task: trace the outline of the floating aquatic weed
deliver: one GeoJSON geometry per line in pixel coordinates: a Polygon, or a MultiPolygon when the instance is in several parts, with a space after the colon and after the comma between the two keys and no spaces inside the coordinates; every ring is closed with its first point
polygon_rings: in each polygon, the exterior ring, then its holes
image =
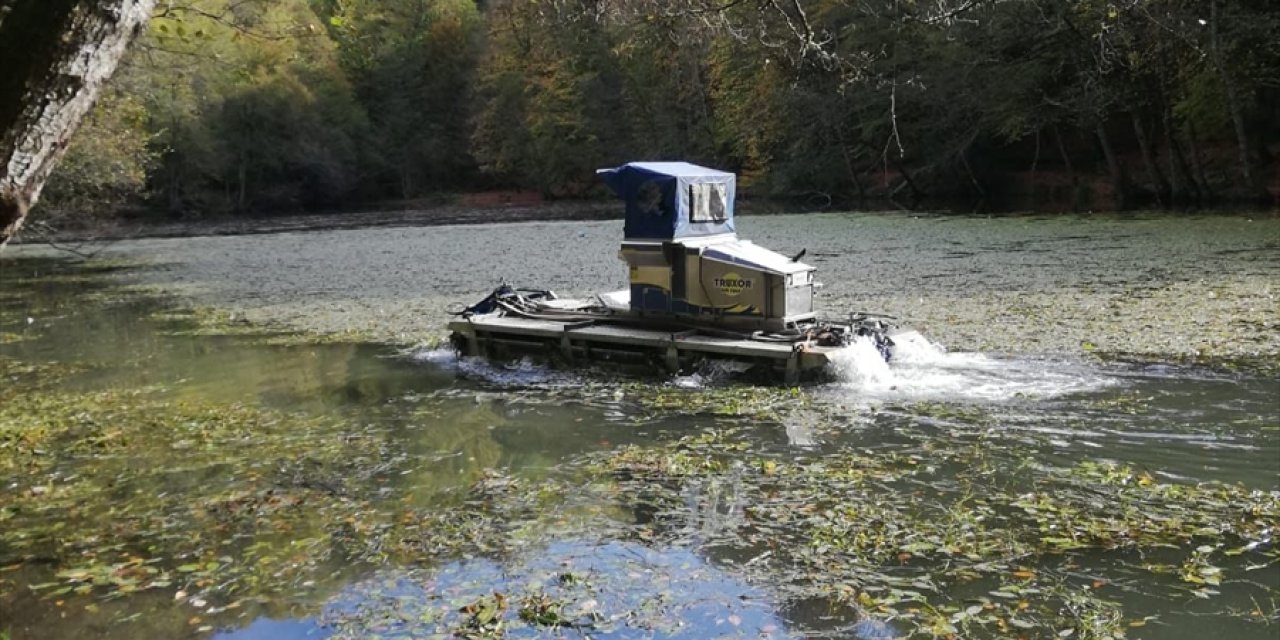
{"type": "Polygon", "coordinates": [[[147,318],[161,327],[159,334],[170,336],[238,336],[255,337],[265,340],[278,338],[282,340],[290,338],[293,334],[281,327],[273,327],[250,322],[245,318],[227,310],[209,307],[189,306],[168,307],[152,312],[147,318]]]}
{"type": "Polygon", "coordinates": [[[88,370],[89,366],[78,363],[52,362],[29,362],[10,357],[0,356],[0,378],[6,381],[5,389],[0,389],[0,397],[7,399],[16,398],[26,392],[44,390],[58,385],[65,381],[67,377],[88,370]]]}
{"type": "Polygon", "coordinates": [[[1040,542],[1050,550],[1089,547],[1188,545],[1199,539],[1221,544],[1233,542],[1243,544],[1280,535],[1280,492],[1251,490],[1239,486],[1216,483],[1180,484],[1159,482],[1150,474],[1117,463],[1083,461],[1071,470],[1051,469],[1036,483],[1038,491],[1012,496],[1010,504],[1019,508],[1033,520],[1042,535],[1040,542]]]}
{"type": "MultiPolygon", "coordinates": [[[[1069,570],[1042,566],[1053,556],[1106,549],[1198,545],[1208,532],[1180,538],[1186,527],[1156,529],[1133,538],[1116,534],[1152,504],[1195,510],[1200,497],[1221,489],[1238,507],[1241,493],[1230,486],[1187,495],[1181,485],[1160,485],[1136,472],[1106,467],[1057,469],[1023,462],[1026,451],[993,445],[979,428],[951,442],[913,438],[900,445],[789,458],[761,454],[736,430],[706,433],[655,449],[628,447],[592,460],[586,476],[533,482],[493,473],[431,505],[405,494],[380,495],[374,490],[379,476],[409,470],[384,433],[344,422],[236,406],[172,402],[144,390],[132,394],[47,392],[26,395],[47,405],[34,410],[84,438],[53,438],[55,458],[73,466],[80,477],[45,472],[41,489],[20,497],[22,510],[3,512],[25,537],[14,544],[32,557],[69,558],[40,593],[116,598],[141,590],[176,589],[190,598],[217,604],[283,589],[293,591],[332,572],[332,565],[433,562],[471,555],[500,558],[538,548],[550,536],[580,534],[697,549],[736,548],[750,552],[740,574],[786,597],[828,597],[922,635],[1072,632],[1078,637],[1107,637],[1098,629],[1119,618],[1098,589],[1078,594],[1080,583],[1069,570]],[[163,469],[132,469],[139,455],[162,451],[182,457],[163,469]],[[122,494],[130,501],[104,519],[92,511],[122,494]],[[171,496],[134,495],[159,480],[179,491],[171,496]],[[1045,539],[1041,529],[1072,531],[1070,547],[1045,539]],[[973,604],[954,594],[968,585],[988,584],[973,604]],[[1098,513],[1118,506],[1119,515],[1107,522],[1098,513]],[[618,502],[629,512],[605,513],[618,502]],[[987,592],[1014,593],[1011,601],[987,592]]],[[[1261,527],[1246,541],[1247,520],[1215,531],[1226,547],[1202,559],[1222,572],[1204,571],[1200,559],[1174,558],[1170,575],[1219,576],[1224,589],[1240,569],[1225,553],[1263,540],[1261,527]]],[[[1260,493],[1251,522],[1275,522],[1275,506],[1260,493]]],[[[480,414],[475,429],[462,429],[461,438],[497,420],[480,414]]],[[[433,411],[432,422],[453,423],[461,418],[433,411]]],[[[959,424],[982,415],[946,416],[959,424]]],[[[942,415],[955,410],[944,406],[922,410],[942,415]]],[[[508,620],[534,624],[509,610],[508,620]]]]}
{"type": "Polygon", "coordinates": [[[146,318],[160,326],[158,334],[173,337],[221,336],[243,338],[243,345],[257,345],[275,347],[313,346],[335,344],[367,344],[377,342],[375,334],[367,329],[349,328],[331,331],[299,331],[279,323],[252,321],[242,315],[223,309],[199,306],[166,306],[149,314],[146,318]]]}
{"type": "Polygon", "coordinates": [[[943,422],[958,423],[975,426],[986,426],[991,424],[993,418],[990,410],[984,407],[973,405],[943,402],[933,402],[921,401],[899,407],[890,405],[886,410],[897,410],[915,416],[923,417],[943,422]]]}
{"type": "Polygon", "coordinates": [[[459,612],[465,616],[454,632],[455,636],[462,638],[498,638],[504,635],[502,616],[507,609],[506,598],[504,594],[495,592],[492,596],[486,596],[460,607],[459,612]]]}
{"type": "Polygon", "coordinates": [[[613,391],[614,402],[623,406],[627,415],[637,422],[653,421],[678,416],[703,416],[749,420],[754,422],[785,423],[793,416],[824,412],[824,408],[815,403],[812,395],[803,389],[792,387],[753,386],[734,384],[693,389],[674,384],[656,386],[630,382],[613,391]]]}
{"type": "Polygon", "coordinates": [[[792,637],[767,592],[744,583],[687,549],[658,549],[634,542],[581,540],[572,538],[499,559],[479,558],[452,562],[438,568],[413,571],[386,571],[350,587],[326,606],[319,621],[337,638],[367,637],[375,632],[391,637],[565,637],[626,638],[632,637],[699,638],[734,636],[773,638],[792,637]]]}
{"type": "MultiPolygon", "coordinates": [[[[653,449],[626,448],[604,461],[644,519],[653,540],[688,544],[687,531],[722,507],[692,489],[731,482],[746,516],[717,531],[717,544],[753,550],[762,561],[749,563],[749,573],[790,593],[834,593],[867,610],[910,624],[916,633],[931,636],[1051,632],[1085,638],[1120,637],[1126,613],[1097,589],[1082,589],[1071,567],[1075,553],[1170,550],[1182,553],[1185,561],[1174,572],[1186,583],[1221,586],[1235,573],[1251,570],[1222,553],[1280,535],[1280,493],[1253,491],[1232,485],[1160,483],[1149,475],[1116,465],[1089,463],[1064,469],[1011,462],[1026,454],[1010,448],[992,448],[981,439],[884,450],[848,451],[793,461],[747,454],[731,434],[712,432],[653,449]],[[975,606],[955,598],[966,586],[1003,579],[1013,581],[992,585],[975,606]]],[[[1268,548],[1261,553],[1272,577],[1236,588],[1273,593],[1280,585],[1275,572],[1280,555],[1268,548]]],[[[1149,592],[1175,594],[1182,588],[1159,580],[1146,588],[1149,592]]],[[[1198,589],[1192,593],[1211,598],[1217,591],[1198,589]]]]}
{"type": "Polygon", "coordinates": [[[1149,412],[1154,396],[1134,391],[1127,391],[1113,396],[1097,398],[1088,401],[1087,406],[1096,410],[1101,410],[1111,413],[1122,413],[1130,415],[1137,415],[1149,412]]]}
{"type": "MultiPolygon", "coordinates": [[[[436,392],[436,397],[454,397],[493,398],[489,391],[501,391],[501,401],[509,405],[571,404],[575,406],[603,409],[629,423],[651,423],[680,416],[701,416],[779,422],[797,414],[826,413],[826,408],[814,402],[812,395],[800,388],[763,387],[737,384],[691,389],[674,383],[657,385],[619,377],[608,372],[589,371],[581,375],[562,373],[517,363],[512,369],[500,370],[501,366],[481,360],[467,365],[483,368],[483,381],[498,385],[495,389],[449,388],[436,392]]],[[[418,355],[435,363],[437,355],[418,355]]]]}
{"type": "Polygon", "coordinates": [[[275,412],[244,406],[168,400],[146,389],[123,392],[67,392],[34,383],[19,393],[7,392],[0,406],[0,433],[8,451],[4,458],[3,517],[6,525],[0,532],[1,564],[53,563],[56,581],[36,586],[40,592],[118,597],[136,590],[170,588],[222,597],[304,581],[330,558],[345,558],[343,531],[377,529],[380,517],[370,502],[373,480],[396,456],[385,437],[344,421],[275,412]]]}
{"type": "Polygon", "coordinates": [[[1249,375],[1274,378],[1280,375],[1280,356],[1262,349],[1256,354],[1237,354],[1226,355],[1212,352],[1192,354],[1163,352],[1147,353],[1123,352],[1095,353],[1101,362],[1137,365],[1163,365],[1172,364],[1184,367],[1193,367],[1228,375],[1249,375]]]}

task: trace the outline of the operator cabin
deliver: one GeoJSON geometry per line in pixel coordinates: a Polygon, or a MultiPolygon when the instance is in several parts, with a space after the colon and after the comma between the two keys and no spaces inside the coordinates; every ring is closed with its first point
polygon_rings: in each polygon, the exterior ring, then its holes
{"type": "MultiPolygon", "coordinates": [[[[685,319],[699,325],[714,324],[738,330],[779,331],[813,318],[814,268],[736,236],[734,217],[735,175],[683,162],[635,162],[597,172],[625,203],[625,236],[619,257],[629,265],[630,299],[626,306],[640,317],[685,319]]],[[[612,303],[623,302],[614,293],[612,303]]]]}

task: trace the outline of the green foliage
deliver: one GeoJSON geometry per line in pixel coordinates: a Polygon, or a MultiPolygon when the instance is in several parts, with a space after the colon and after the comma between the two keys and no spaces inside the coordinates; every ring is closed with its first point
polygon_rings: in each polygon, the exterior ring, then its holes
{"type": "Polygon", "coordinates": [[[314,91],[294,76],[276,76],[251,85],[237,88],[226,96],[213,122],[238,191],[235,204],[237,209],[246,209],[255,204],[273,205],[277,208],[296,208],[302,204],[322,204],[341,200],[352,190],[358,151],[351,133],[343,130],[341,118],[348,111],[354,111],[354,105],[342,102],[342,94],[325,96],[323,84],[313,83],[321,92],[314,91]]]}
{"type": "Polygon", "coordinates": [[[282,2],[203,0],[187,8],[171,7],[156,16],[113,85],[146,109],[144,140],[150,143],[147,152],[158,159],[148,177],[154,201],[174,213],[291,208],[312,205],[330,206],[358,193],[360,170],[373,157],[367,144],[369,121],[337,62],[337,50],[307,5],[300,0],[282,2]]]}
{"type": "Polygon", "coordinates": [[[999,196],[1024,175],[1067,175],[1076,195],[1109,176],[1113,189],[1167,202],[1257,192],[1280,154],[1280,19],[1265,0],[1157,0],[1136,4],[1052,1],[911,3],[814,0],[803,2],[804,13],[739,2],[708,13],[702,2],[597,4],[508,0],[198,0],[187,5],[164,4],[50,184],[49,201],[68,211],[112,210],[139,199],[175,213],[295,210],[494,186],[521,186],[559,197],[597,193],[596,168],[634,159],[685,159],[740,171],[745,192],[826,204],[876,197],[999,196]]]}
{"type": "Polygon", "coordinates": [[[626,152],[618,135],[620,109],[626,101],[618,93],[619,78],[615,60],[610,50],[610,35],[597,25],[590,24],[570,30],[554,30],[555,16],[531,4],[515,3],[494,8],[490,16],[489,51],[480,67],[473,141],[475,154],[481,166],[517,183],[553,194],[574,194],[594,186],[594,170],[626,152]]]}
{"type": "Polygon", "coordinates": [[[467,101],[482,34],[481,19],[474,2],[467,0],[356,0],[342,3],[329,22],[329,32],[338,46],[339,59],[371,121],[373,139],[381,151],[380,190],[406,199],[450,187],[473,176],[474,168],[468,148],[467,101]]]}
{"type": "Polygon", "coordinates": [[[147,174],[155,167],[156,155],[150,143],[152,134],[147,130],[147,113],[138,98],[118,91],[109,91],[101,98],[50,179],[45,190],[45,203],[53,208],[85,215],[101,215],[127,203],[145,192],[147,174]]]}

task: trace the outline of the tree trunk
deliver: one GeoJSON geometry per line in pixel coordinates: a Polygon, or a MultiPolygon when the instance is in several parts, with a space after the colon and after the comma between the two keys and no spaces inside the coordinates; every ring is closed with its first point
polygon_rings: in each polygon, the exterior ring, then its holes
{"type": "Polygon", "coordinates": [[[410,199],[413,187],[412,179],[408,162],[408,158],[401,161],[399,173],[400,177],[401,198],[405,200],[410,199]]]}
{"type": "Polygon", "coordinates": [[[247,162],[242,153],[238,166],[237,178],[238,184],[238,189],[236,205],[236,211],[242,213],[247,210],[247,162]]]}
{"type": "Polygon", "coordinates": [[[971,184],[980,198],[986,198],[985,190],[974,174],[970,163],[967,156],[967,152],[970,145],[965,145],[959,153],[959,158],[969,180],[971,184]]]}
{"type": "MultiPolygon", "coordinates": [[[[165,186],[169,213],[175,215],[181,213],[183,193],[184,158],[177,151],[180,147],[177,139],[179,126],[177,110],[170,112],[170,120],[167,132],[168,138],[167,144],[168,149],[163,158],[166,169],[167,178],[165,186]]],[[[170,87],[171,98],[177,102],[177,89],[176,84],[170,87]]],[[[229,188],[224,187],[228,201],[230,201],[229,188]]]]}
{"type": "Polygon", "coordinates": [[[175,214],[179,212],[181,199],[180,195],[181,189],[179,181],[179,172],[176,159],[171,154],[165,158],[166,172],[166,178],[165,191],[167,198],[168,210],[170,214],[175,214]]]}
{"type": "Polygon", "coordinates": [[[1192,166],[1199,180],[1200,186],[1199,190],[1202,196],[1206,199],[1211,199],[1213,196],[1213,187],[1209,180],[1201,158],[1199,143],[1194,125],[1189,119],[1187,122],[1186,137],[1188,144],[1192,166]]]}
{"type": "Polygon", "coordinates": [[[848,146],[845,141],[845,137],[839,125],[831,127],[841,153],[848,177],[857,192],[859,206],[864,205],[866,198],[865,189],[858,177],[856,167],[848,146]]]}
{"type": "Polygon", "coordinates": [[[919,202],[924,196],[924,192],[919,189],[906,168],[900,161],[894,160],[893,163],[903,180],[903,182],[893,189],[890,193],[890,197],[896,194],[904,185],[910,188],[912,195],[912,202],[913,206],[919,202]]]}
{"type": "Polygon", "coordinates": [[[1104,126],[1100,123],[1096,128],[1096,135],[1108,166],[1108,170],[1112,180],[1114,192],[1114,202],[1117,209],[1122,210],[1127,209],[1129,204],[1129,182],[1123,166],[1114,152],[1104,126]]]}
{"type": "Polygon", "coordinates": [[[1059,152],[1064,165],[1070,177],[1071,183],[1071,189],[1070,198],[1073,210],[1080,210],[1080,198],[1079,180],[1073,163],[1066,149],[1065,144],[1060,129],[1057,124],[1053,124],[1052,129],[1059,152]]]}
{"type": "Polygon", "coordinates": [[[1200,198],[1199,187],[1189,167],[1185,156],[1176,138],[1174,122],[1171,108],[1166,104],[1163,111],[1163,128],[1166,146],[1169,153],[1169,164],[1171,195],[1171,199],[1176,203],[1194,198],[1197,202],[1200,198]]]}
{"type": "Polygon", "coordinates": [[[1167,117],[1162,128],[1165,146],[1168,154],[1168,175],[1170,204],[1175,206],[1186,199],[1186,192],[1189,188],[1184,191],[1184,186],[1186,175],[1179,170],[1178,163],[1180,156],[1176,148],[1176,144],[1169,126],[1167,117]]]}
{"type": "Polygon", "coordinates": [[[1215,68],[1223,85],[1227,106],[1238,142],[1239,166],[1244,182],[1245,193],[1250,194],[1259,190],[1255,180],[1256,173],[1253,168],[1249,148],[1249,141],[1236,85],[1226,68],[1223,55],[1218,27],[1219,23],[1218,8],[1220,0],[1210,0],[1210,49],[1215,68]]]}
{"type": "Polygon", "coordinates": [[[105,81],[109,78],[132,38],[147,21],[156,0],[0,0],[0,61],[4,61],[0,79],[0,248],[17,233],[81,120],[89,112],[105,81]]]}
{"type": "Polygon", "coordinates": [[[1029,169],[1031,185],[1035,186],[1037,171],[1041,153],[1041,138],[1042,128],[1038,128],[1035,132],[1035,136],[1034,140],[1035,144],[1033,157],[1029,169]]]}
{"type": "Polygon", "coordinates": [[[866,193],[865,188],[858,176],[856,168],[847,146],[841,143],[840,147],[848,176],[850,181],[854,187],[858,198],[858,202],[860,206],[864,204],[866,200],[866,193]]]}
{"type": "Polygon", "coordinates": [[[1131,111],[1130,113],[1135,133],[1151,185],[1158,205],[1164,206],[1167,202],[1170,189],[1156,161],[1142,121],[1137,111],[1131,111]]]}

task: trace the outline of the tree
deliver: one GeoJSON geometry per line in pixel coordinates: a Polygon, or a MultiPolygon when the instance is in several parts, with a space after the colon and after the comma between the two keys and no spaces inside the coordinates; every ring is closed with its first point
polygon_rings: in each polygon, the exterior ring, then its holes
{"type": "Polygon", "coordinates": [[[467,104],[482,40],[483,23],[473,0],[348,0],[331,7],[319,6],[320,15],[328,15],[329,32],[337,44],[338,59],[355,89],[356,97],[368,112],[373,135],[387,165],[384,172],[398,197],[413,198],[431,190],[450,189],[474,176],[476,167],[469,153],[467,104]]]}
{"type": "MultiPolygon", "coordinates": [[[[1280,22],[1273,0],[929,0],[486,0],[179,0],[163,3],[111,84],[113,99],[94,121],[94,139],[73,144],[73,164],[55,176],[49,193],[86,197],[107,208],[128,194],[172,213],[257,212],[336,207],[350,201],[419,197],[485,185],[518,185],[556,196],[580,196],[596,190],[595,168],[633,159],[684,159],[739,171],[745,192],[822,205],[885,197],[909,204],[927,196],[981,199],[1047,193],[1078,206],[1095,206],[1112,193],[1114,206],[1171,205],[1202,198],[1252,198],[1274,177],[1280,148],[1280,22]]],[[[26,86],[11,70],[31,62],[16,22],[76,1],[0,0],[0,28],[20,37],[0,39],[0,86],[26,86]]]]}
{"type": "Polygon", "coordinates": [[[487,56],[480,63],[473,120],[472,151],[482,166],[525,187],[536,188],[550,195],[576,195],[595,185],[594,170],[627,152],[623,105],[629,101],[623,93],[606,23],[593,20],[569,20],[577,11],[554,2],[550,7],[526,2],[499,2],[490,8],[487,56]]]}
{"type": "Polygon", "coordinates": [[[42,219],[51,215],[82,216],[113,215],[121,208],[135,203],[146,191],[147,176],[155,164],[155,155],[147,127],[147,113],[140,100],[112,86],[102,93],[94,109],[85,119],[61,161],[50,177],[41,197],[42,219]]]}
{"type": "Polygon", "coordinates": [[[305,0],[190,0],[161,7],[111,83],[115,89],[142,103],[147,114],[146,128],[151,144],[148,152],[157,159],[148,179],[150,205],[174,215],[297,209],[304,207],[333,207],[361,195],[366,168],[377,164],[366,115],[337,60],[337,47],[305,0]]]}
{"type": "Polygon", "coordinates": [[[79,124],[86,115],[132,39],[150,15],[155,0],[0,0],[0,59],[5,66],[0,72],[0,247],[4,246],[19,230],[79,124]]]}

